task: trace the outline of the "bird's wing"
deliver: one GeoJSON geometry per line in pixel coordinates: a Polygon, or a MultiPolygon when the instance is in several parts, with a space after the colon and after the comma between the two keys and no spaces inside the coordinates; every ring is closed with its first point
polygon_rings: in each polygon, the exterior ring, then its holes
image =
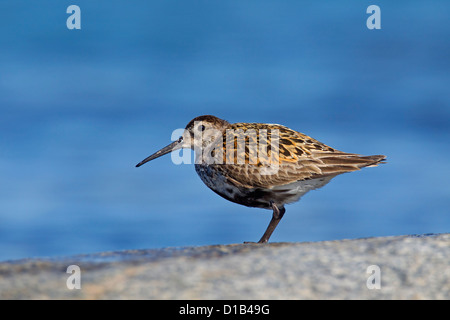
{"type": "Polygon", "coordinates": [[[217,141],[208,151],[217,156],[217,152],[223,152],[219,156],[223,163],[210,164],[230,181],[229,182],[239,186],[250,188],[265,187],[273,187],[291,183],[297,181],[333,176],[343,173],[358,170],[363,167],[376,165],[386,158],[382,155],[370,156],[364,156],[338,151],[310,137],[280,125],[268,124],[237,123],[232,125],[231,129],[224,133],[222,139],[217,141]]]}

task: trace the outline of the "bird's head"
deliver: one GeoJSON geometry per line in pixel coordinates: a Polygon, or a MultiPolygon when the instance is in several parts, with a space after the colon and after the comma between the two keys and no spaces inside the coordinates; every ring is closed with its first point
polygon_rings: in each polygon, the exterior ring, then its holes
{"type": "Polygon", "coordinates": [[[211,115],[203,115],[205,116],[200,116],[193,119],[188,123],[181,136],[175,141],[146,158],[136,165],[136,168],[152,160],[176,150],[184,148],[195,150],[204,150],[214,142],[217,138],[222,137],[223,133],[230,124],[226,121],[211,115]]]}

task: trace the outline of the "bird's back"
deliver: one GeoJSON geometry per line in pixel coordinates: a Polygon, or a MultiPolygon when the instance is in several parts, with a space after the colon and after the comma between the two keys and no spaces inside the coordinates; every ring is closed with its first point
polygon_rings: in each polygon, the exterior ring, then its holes
{"type": "Polygon", "coordinates": [[[228,200],[250,206],[264,207],[263,203],[268,203],[268,199],[277,195],[284,204],[296,201],[305,193],[312,189],[316,189],[328,183],[330,179],[342,173],[355,171],[368,166],[375,166],[385,159],[383,155],[365,156],[339,151],[320,142],[306,135],[277,124],[243,123],[236,123],[229,126],[223,133],[222,137],[213,143],[205,152],[216,157],[218,152],[222,153],[219,157],[221,163],[200,164],[196,165],[196,171],[208,187],[228,200]]]}

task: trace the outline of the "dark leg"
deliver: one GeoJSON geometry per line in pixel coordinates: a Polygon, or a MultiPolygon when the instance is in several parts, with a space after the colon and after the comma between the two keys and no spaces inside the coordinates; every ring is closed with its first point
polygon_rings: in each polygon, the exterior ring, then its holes
{"type": "Polygon", "coordinates": [[[258,243],[267,243],[270,237],[275,229],[282,218],[286,210],[283,206],[280,210],[273,201],[271,201],[271,205],[273,210],[273,215],[271,220],[265,232],[261,238],[258,243]]]}

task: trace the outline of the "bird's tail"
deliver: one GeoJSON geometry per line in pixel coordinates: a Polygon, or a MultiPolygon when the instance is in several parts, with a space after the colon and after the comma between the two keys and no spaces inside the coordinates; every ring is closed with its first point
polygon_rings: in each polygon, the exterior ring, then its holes
{"type": "Polygon", "coordinates": [[[321,172],[325,175],[334,174],[339,174],[347,172],[355,171],[365,167],[372,167],[376,166],[381,163],[386,159],[386,156],[382,155],[363,156],[356,154],[352,154],[341,152],[333,152],[333,155],[323,155],[320,159],[322,164],[320,167],[321,172]]]}
{"type": "Polygon", "coordinates": [[[360,168],[365,167],[374,167],[381,163],[387,163],[383,160],[387,159],[385,155],[374,155],[370,156],[363,156],[359,158],[367,160],[366,161],[365,163],[361,163],[361,164],[360,168]]]}

